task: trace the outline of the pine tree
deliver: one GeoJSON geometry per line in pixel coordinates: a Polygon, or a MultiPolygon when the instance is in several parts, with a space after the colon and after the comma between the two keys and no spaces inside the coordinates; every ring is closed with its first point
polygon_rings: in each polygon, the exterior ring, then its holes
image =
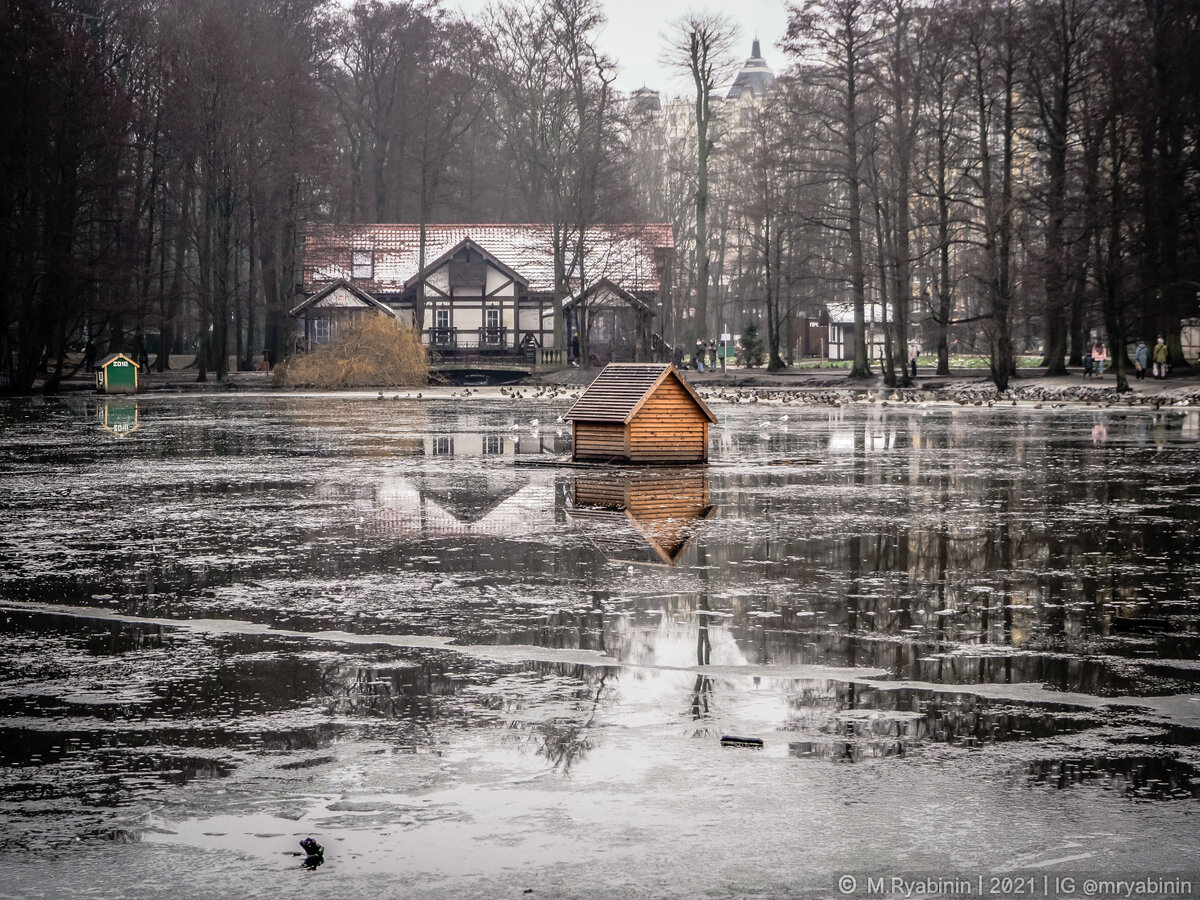
{"type": "Polygon", "coordinates": [[[759,335],[759,329],[757,323],[751,320],[746,323],[742,330],[741,339],[743,363],[747,368],[762,365],[764,345],[759,335]]]}

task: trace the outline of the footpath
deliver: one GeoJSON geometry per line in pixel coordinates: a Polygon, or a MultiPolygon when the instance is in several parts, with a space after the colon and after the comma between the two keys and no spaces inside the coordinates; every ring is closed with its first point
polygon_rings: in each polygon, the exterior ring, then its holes
{"type": "MultiPolygon", "coordinates": [[[[1022,369],[1003,393],[997,392],[985,370],[960,368],[947,375],[937,375],[932,368],[919,369],[909,388],[887,387],[881,375],[852,380],[845,369],[797,369],[771,374],[762,369],[731,368],[725,372],[700,372],[683,370],[688,382],[705,391],[732,391],[745,395],[791,394],[795,400],[806,397],[883,400],[887,399],[971,402],[1002,399],[1092,402],[1114,401],[1200,405],[1200,367],[1190,367],[1161,380],[1129,378],[1130,391],[1117,397],[1115,376],[1110,373],[1098,378],[1075,373],[1047,378],[1042,369],[1022,369]]],[[[197,369],[180,366],[167,371],[140,375],[140,392],[193,392],[278,391],[270,373],[260,371],[230,372],[225,381],[217,381],[212,372],[204,382],[197,382],[197,369]]],[[[601,370],[572,368],[523,379],[521,386],[586,387],[601,370]]],[[[61,393],[84,393],[94,391],[94,376],[81,371],[62,382],[61,393]]],[[[36,384],[34,393],[40,393],[41,385],[36,384]]]]}

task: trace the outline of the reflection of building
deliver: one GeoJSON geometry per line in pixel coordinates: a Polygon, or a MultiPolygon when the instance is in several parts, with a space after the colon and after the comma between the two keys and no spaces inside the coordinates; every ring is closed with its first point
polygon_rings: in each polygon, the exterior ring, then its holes
{"type": "Polygon", "coordinates": [[[555,497],[553,480],[541,475],[516,475],[507,467],[500,471],[453,475],[417,475],[383,479],[377,489],[373,529],[391,534],[410,534],[432,537],[469,534],[513,538],[555,526],[555,497]]]}
{"type": "Polygon", "coordinates": [[[384,477],[375,488],[376,507],[371,528],[388,533],[433,536],[475,534],[514,538],[542,530],[562,521],[561,509],[556,512],[554,485],[541,469],[511,466],[513,458],[528,455],[562,455],[570,441],[558,430],[530,429],[505,431],[467,431],[428,434],[416,439],[416,456],[447,461],[406,468],[404,475],[384,477]],[[498,464],[502,458],[510,464],[498,464]]]}
{"type": "Polygon", "coordinates": [[[636,475],[614,476],[607,475],[577,476],[572,484],[569,516],[611,562],[675,566],[694,534],[698,524],[712,516],[717,508],[709,502],[708,478],[703,472],[657,477],[636,475]]]}

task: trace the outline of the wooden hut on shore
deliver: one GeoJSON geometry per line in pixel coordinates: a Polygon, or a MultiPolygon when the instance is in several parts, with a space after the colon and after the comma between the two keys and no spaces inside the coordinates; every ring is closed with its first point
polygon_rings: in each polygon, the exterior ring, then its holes
{"type": "Polygon", "coordinates": [[[670,364],[614,363],[608,365],[584,392],[563,418],[573,424],[573,460],[582,461],[651,464],[707,462],[709,425],[718,421],[685,378],[670,364]]]}
{"type": "Polygon", "coordinates": [[[112,394],[123,393],[136,393],[138,389],[138,377],[139,367],[137,361],[123,353],[114,353],[102,360],[96,368],[96,389],[98,393],[112,394]]]}

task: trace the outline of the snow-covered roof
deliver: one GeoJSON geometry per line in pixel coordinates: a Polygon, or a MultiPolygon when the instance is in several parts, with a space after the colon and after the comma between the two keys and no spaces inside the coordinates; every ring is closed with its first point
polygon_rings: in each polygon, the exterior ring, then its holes
{"type": "MultiPolygon", "coordinates": [[[[607,278],[604,278],[581,291],[577,291],[563,301],[563,309],[567,310],[580,301],[581,297],[586,298],[589,308],[628,305],[653,317],[657,315],[646,302],[607,278]]],[[[554,315],[554,309],[547,309],[542,315],[543,320],[554,315]]]]}
{"type": "MultiPolygon", "coordinates": [[[[830,324],[854,324],[854,306],[850,303],[826,303],[830,324]]],[[[878,303],[864,303],[864,322],[878,324],[883,322],[883,306],[878,303]]],[[[889,304],[888,309],[888,320],[891,321],[891,309],[889,304]]]]}
{"type": "MultiPolygon", "coordinates": [[[[306,233],[303,278],[305,291],[315,291],[333,281],[352,278],[352,251],[372,251],[372,278],[353,278],[354,284],[370,293],[399,293],[419,270],[420,228],[418,224],[309,223],[306,233]]],[[[430,263],[468,239],[527,280],[530,293],[549,293],[555,289],[551,224],[434,224],[426,226],[425,261],[430,263]]],[[[605,277],[629,291],[658,291],[666,252],[674,247],[672,226],[668,223],[598,225],[589,230],[585,244],[585,274],[589,283],[605,277]]]]}
{"type": "Polygon", "coordinates": [[[344,279],[337,279],[304,300],[288,313],[293,317],[298,317],[307,310],[330,309],[355,309],[368,308],[377,310],[395,318],[396,314],[392,308],[380,302],[355,285],[344,279]]]}

